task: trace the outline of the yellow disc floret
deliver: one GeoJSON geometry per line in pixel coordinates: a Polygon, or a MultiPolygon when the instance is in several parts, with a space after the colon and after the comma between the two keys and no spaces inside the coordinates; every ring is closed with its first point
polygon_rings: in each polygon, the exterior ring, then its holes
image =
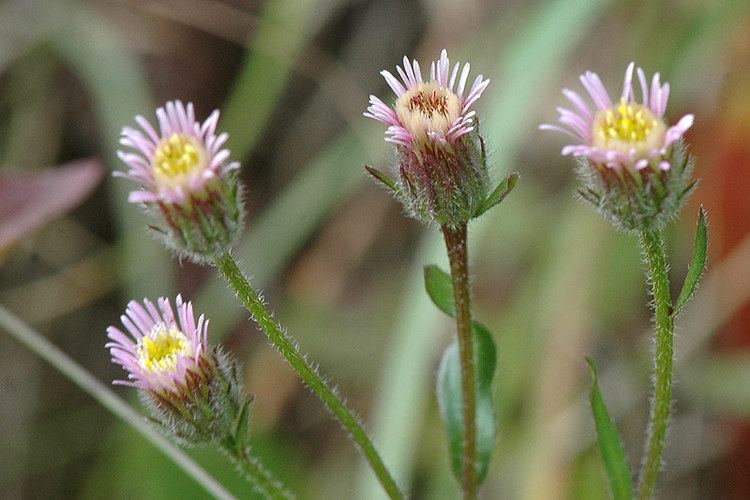
{"type": "Polygon", "coordinates": [[[136,347],[139,364],[144,370],[152,372],[163,372],[175,369],[177,360],[181,356],[192,356],[191,343],[184,333],[175,327],[167,328],[165,324],[161,323],[154,326],[149,334],[141,338],[136,347]]]}
{"type": "Polygon", "coordinates": [[[628,152],[635,150],[637,157],[642,158],[647,156],[651,151],[659,149],[663,143],[666,130],[666,126],[662,119],[658,117],[646,106],[633,102],[626,102],[623,98],[617,106],[598,111],[594,119],[593,128],[593,145],[601,149],[628,152]]]}
{"type": "Polygon", "coordinates": [[[437,132],[444,135],[461,113],[461,104],[458,97],[448,89],[432,82],[420,84],[402,94],[397,101],[395,107],[396,113],[404,127],[409,131],[414,139],[421,142],[428,140],[428,132],[437,132]]]}
{"type": "Polygon", "coordinates": [[[188,178],[189,174],[206,166],[206,153],[202,144],[194,136],[178,133],[174,133],[167,137],[163,138],[157,146],[152,159],[152,166],[155,180],[159,184],[173,187],[184,184],[188,178]]]}

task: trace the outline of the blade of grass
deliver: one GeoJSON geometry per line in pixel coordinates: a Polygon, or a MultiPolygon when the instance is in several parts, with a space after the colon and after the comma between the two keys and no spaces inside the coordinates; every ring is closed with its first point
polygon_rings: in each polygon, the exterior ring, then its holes
{"type": "MultiPolygon", "coordinates": [[[[81,79],[90,95],[101,127],[100,140],[106,153],[108,164],[113,168],[121,168],[116,155],[120,130],[123,125],[132,123],[135,115],[147,113],[153,106],[144,71],[140,63],[128,49],[125,41],[108,22],[79,3],[62,1],[46,3],[41,15],[50,17],[52,48],[81,79]]],[[[127,202],[127,191],[133,187],[124,182],[114,182],[111,188],[113,192],[113,209],[118,227],[120,254],[117,261],[121,282],[125,283],[130,296],[139,297],[167,292],[175,287],[170,257],[161,244],[146,234],[146,222],[139,208],[127,202]]]]}
{"type": "Polygon", "coordinates": [[[292,2],[281,0],[273,0],[265,3],[257,32],[253,36],[251,48],[234,83],[232,91],[223,108],[221,128],[230,135],[226,146],[239,158],[246,157],[255,145],[274,109],[284,88],[294,69],[294,61],[309,37],[306,27],[311,12],[319,13],[320,1],[292,2]]]}

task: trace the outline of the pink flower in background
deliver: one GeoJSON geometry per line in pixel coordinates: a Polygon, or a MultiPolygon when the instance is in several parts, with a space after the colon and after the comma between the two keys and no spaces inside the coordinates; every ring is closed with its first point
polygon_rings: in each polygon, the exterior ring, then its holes
{"type": "Polygon", "coordinates": [[[545,124],[539,127],[545,130],[557,130],[571,135],[580,143],[565,145],[561,154],[587,158],[596,163],[612,168],[623,166],[641,170],[649,166],[653,169],[669,170],[671,166],[669,159],[669,149],[692,126],[694,117],[690,114],[683,116],[675,125],[668,127],[664,119],[670,88],[668,83],[661,84],[659,73],[654,74],[650,86],[641,67],[635,70],[639,82],[641,98],[637,99],[633,84],[635,64],[631,62],[626,69],[622,93],[618,102],[613,103],[597,74],[589,71],[579,77],[595,107],[593,111],[578,93],[564,88],[562,94],[573,104],[573,109],[558,107],[559,121],[564,127],[545,124]]]}
{"type": "Polygon", "coordinates": [[[191,302],[185,302],[179,294],[176,298],[176,316],[168,299],[162,297],[157,300],[158,308],[150,301],[146,299],[141,303],[134,301],[129,302],[125,314],[121,316],[121,321],[129,336],[115,326],[107,327],[107,333],[110,340],[105,347],[110,349],[113,362],[120,365],[128,372],[128,380],[115,380],[113,384],[128,385],[144,389],[160,395],[181,393],[208,381],[210,373],[210,362],[206,360],[208,322],[202,314],[196,323],[191,302]]]}
{"type": "Polygon", "coordinates": [[[215,134],[220,111],[216,110],[202,123],[196,121],[193,104],[189,103],[185,107],[181,101],[170,101],[163,107],[157,109],[158,131],[142,115],[135,118],[142,131],[127,126],[122,129],[120,143],[134,151],[118,151],[118,155],[129,167],[128,173],[116,172],[115,175],[127,178],[141,185],[142,189],[130,192],[129,201],[136,203],[159,203],[183,205],[191,203],[191,198],[201,199],[206,197],[205,188],[212,180],[223,177],[229,172],[240,167],[238,162],[227,162],[230,152],[222,147],[228,137],[227,133],[215,134]]]}
{"type": "Polygon", "coordinates": [[[385,69],[381,73],[398,98],[392,108],[374,95],[370,95],[370,105],[364,115],[382,122],[389,126],[386,130],[386,141],[417,150],[436,147],[440,148],[455,142],[461,137],[474,129],[475,111],[471,110],[472,105],[479,99],[490,82],[481,75],[477,76],[465,95],[466,86],[471,64],[466,63],[459,74],[459,63],[455,64],[451,71],[446,49],[441,51],[440,60],[430,63],[430,81],[424,81],[419,64],[415,59],[411,62],[404,56],[403,67],[397,66],[400,81],[385,69]]]}
{"type": "Polygon", "coordinates": [[[0,252],[22,238],[29,233],[62,216],[83,202],[99,183],[103,174],[103,168],[97,160],[89,159],[72,162],[55,168],[27,170],[10,170],[0,173],[0,252]]]}

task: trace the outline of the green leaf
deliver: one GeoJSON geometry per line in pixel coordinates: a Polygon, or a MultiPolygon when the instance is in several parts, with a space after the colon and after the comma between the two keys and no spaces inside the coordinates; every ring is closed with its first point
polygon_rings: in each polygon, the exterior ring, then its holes
{"type": "Polygon", "coordinates": [[[480,204],[475,213],[475,217],[478,217],[502,201],[514,188],[520,176],[516,173],[512,173],[497,185],[493,192],[480,204]]]}
{"type": "MultiPolygon", "coordinates": [[[[477,477],[480,484],[486,476],[495,441],[495,417],[492,396],[491,384],[496,365],[496,348],[490,332],[479,323],[473,322],[473,331],[476,346],[477,426],[477,477]]],[[[437,393],[440,412],[448,434],[452,470],[457,480],[461,480],[461,471],[463,435],[463,423],[460,356],[457,342],[453,342],[444,352],[438,372],[437,383],[437,393]]]]}
{"type": "Polygon", "coordinates": [[[434,304],[442,311],[449,316],[455,316],[455,311],[453,290],[451,278],[449,274],[443,271],[437,265],[426,265],[424,268],[424,278],[426,291],[434,304]]]}
{"type": "Polygon", "coordinates": [[[630,471],[627,464],[621,439],[615,425],[611,419],[600,391],[598,383],[598,372],[594,361],[590,358],[585,358],[591,371],[592,383],[590,398],[591,407],[596,426],[599,446],[608,476],[611,489],[615,500],[630,500],[632,496],[632,481],[630,471]]]}
{"type": "MultiPolygon", "coordinates": [[[[491,386],[496,364],[496,348],[490,332],[482,325],[475,321],[471,324],[475,339],[477,400],[477,477],[480,482],[485,478],[495,441],[495,425],[491,386]]],[[[441,415],[448,433],[452,469],[457,479],[461,481],[461,471],[463,432],[463,425],[460,356],[457,341],[445,349],[438,373],[437,392],[441,415]]],[[[450,275],[435,265],[426,265],[424,269],[425,287],[433,303],[446,314],[455,316],[453,289],[450,275]]]]}
{"type": "Polygon", "coordinates": [[[240,451],[244,450],[249,444],[249,418],[251,399],[247,398],[243,403],[237,416],[235,424],[234,437],[236,449],[240,451]]]}
{"type": "Polygon", "coordinates": [[[693,255],[681,292],[675,304],[672,316],[676,318],[693,295],[697,287],[705,269],[707,257],[707,223],[706,214],[704,209],[701,205],[699,212],[693,255]]]}
{"type": "Polygon", "coordinates": [[[389,188],[392,192],[396,193],[398,188],[394,180],[389,177],[389,176],[369,165],[365,165],[364,169],[378,181],[382,183],[385,187],[389,188]]]}

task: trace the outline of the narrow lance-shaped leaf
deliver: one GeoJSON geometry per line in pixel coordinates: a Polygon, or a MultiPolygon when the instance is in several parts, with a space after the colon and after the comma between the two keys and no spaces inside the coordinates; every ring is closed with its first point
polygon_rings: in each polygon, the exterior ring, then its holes
{"type": "Polygon", "coordinates": [[[424,268],[424,277],[426,290],[433,303],[442,311],[449,316],[455,316],[455,310],[452,283],[450,275],[442,270],[437,265],[426,265],[424,268]]]}
{"type": "Polygon", "coordinates": [[[692,259],[680,294],[676,302],[672,316],[675,317],[679,315],[684,306],[690,299],[696,290],[705,269],[707,257],[707,223],[706,214],[704,209],[701,205],[697,227],[692,259]]]}
{"type": "Polygon", "coordinates": [[[499,203],[513,190],[517,183],[519,176],[517,173],[512,173],[497,185],[497,187],[484,200],[477,209],[475,215],[477,217],[481,215],[499,203]]]}
{"type": "Polygon", "coordinates": [[[596,366],[592,359],[586,358],[591,372],[592,382],[590,401],[597,432],[599,446],[609,480],[610,486],[615,500],[632,500],[632,478],[627,464],[621,439],[615,425],[608,412],[598,384],[598,374],[596,366]]]}
{"type": "MultiPolygon", "coordinates": [[[[474,321],[473,330],[476,345],[477,405],[476,421],[477,427],[477,462],[476,466],[478,482],[482,482],[486,476],[495,441],[495,416],[492,401],[491,385],[496,363],[496,348],[491,335],[486,328],[474,321]]],[[[452,471],[460,482],[462,469],[463,423],[460,358],[457,342],[453,342],[444,352],[438,372],[437,383],[437,394],[440,412],[448,434],[452,471]]]]}
{"type": "Polygon", "coordinates": [[[365,165],[365,170],[378,181],[395,193],[398,189],[396,184],[394,180],[389,177],[389,176],[369,165],[365,165]]]}
{"type": "Polygon", "coordinates": [[[236,419],[234,433],[235,445],[238,452],[242,452],[249,444],[249,418],[251,399],[246,399],[242,404],[236,419]]]}

